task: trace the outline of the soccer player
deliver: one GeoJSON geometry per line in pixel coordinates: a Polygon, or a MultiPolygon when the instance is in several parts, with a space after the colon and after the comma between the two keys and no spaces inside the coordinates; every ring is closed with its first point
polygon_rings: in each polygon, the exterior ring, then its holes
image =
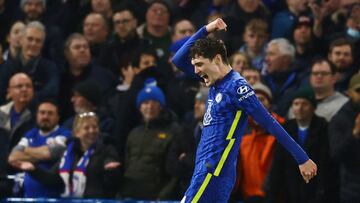
{"type": "Polygon", "coordinates": [[[245,131],[248,120],[248,115],[252,116],[254,120],[270,133],[276,136],[278,142],[282,144],[292,155],[299,165],[300,172],[306,182],[307,182],[317,174],[317,166],[307,155],[303,150],[287,133],[273,117],[268,112],[257,98],[253,90],[242,76],[238,73],[233,71],[228,61],[224,44],[219,40],[210,38],[206,38],[209,33],[219,30],[226,30],[227,26],[223,20],[219,18],[203,27],[188,40],[178,51],[173,58],[172,62],[183,71],[196,77],[210,87],[206,110],[203,121],[204,126],[198,147],[196,157],[195,168],[191,183],[181,202],[227,202],[236,178],[236,164],[241,138],[245,131]]]}

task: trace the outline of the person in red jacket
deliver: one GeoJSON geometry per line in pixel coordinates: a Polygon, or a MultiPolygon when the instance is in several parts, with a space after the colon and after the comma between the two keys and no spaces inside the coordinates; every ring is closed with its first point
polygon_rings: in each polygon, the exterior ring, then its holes
{"type": "MultiPolygon", "coordinates": [[[[249,202],[254,203],[262,202],[265,195],[262,186],[270,166],[273,156],[274,147],[276,142],[276,138],[270,134],[260,126],[250,117],[249,120],[249,132],[243,136],[240,149],[237,166],[237,177],[236,184],[234,188],[234,198],[239,199],[241,196],[245,203],[249,202]]],[[[270,111],[272,95],[270,89],[262,83],[258,82],[252,86],[257,96],[267,110],[269,110],[274,118],[281,124],[285,123],[285,119],[270,111]]]]}

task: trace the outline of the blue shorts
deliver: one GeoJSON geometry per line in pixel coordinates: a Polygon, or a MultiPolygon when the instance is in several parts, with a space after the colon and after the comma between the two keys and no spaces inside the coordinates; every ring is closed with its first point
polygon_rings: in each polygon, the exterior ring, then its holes
{"type": "Polygon", "coordinates": [[[235,182],[235,178],[216,176],[210,173],[202,174],[196,175],[191,179],[191,184],[186,192],[184,197],[181,202],[199,202],[210,203],[208,202],[224,203],[228,202],[233,186],[235,182]]]}

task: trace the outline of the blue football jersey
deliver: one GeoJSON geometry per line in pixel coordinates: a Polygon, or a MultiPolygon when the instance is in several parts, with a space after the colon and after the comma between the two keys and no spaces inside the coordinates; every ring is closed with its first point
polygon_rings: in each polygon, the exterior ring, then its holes
{"type": "MultiPolygon", "coordinates": [[[[276,137],[278,142],[282,144],[293,156],[299,164],[305,163],[309,159],[306,153],[302,149],[287,133],[275,119],[274,119],[257,98],[252,88],[240,74],[232,70],[221,80],[215,82],[210,88],[203,122],[204,126],[199,144],[197,150],[195,168],[191,183],[182,202],[227,202],[236,178],[236,164],[242,135],[243,135],[248,123],[248,115],[252,116],[254,120],[270,133],[276,137]]],[[[208,34],[204,26],[188,40],[179,50],[173,58],[173,63],[184,72],[200,79],[195,73],[189,57],[189,50],[196,40],[206,37],[208,34]]]]}

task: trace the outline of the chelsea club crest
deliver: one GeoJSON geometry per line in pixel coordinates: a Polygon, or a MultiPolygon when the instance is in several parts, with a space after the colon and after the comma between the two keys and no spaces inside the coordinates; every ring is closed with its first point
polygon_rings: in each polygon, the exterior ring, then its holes
{"type": "Polygon", "coordinates": [[[215,101],[218,103],[220,103],[222,99],[222,94],[220,93],[218,93],[215,98],[215,101]]]}

